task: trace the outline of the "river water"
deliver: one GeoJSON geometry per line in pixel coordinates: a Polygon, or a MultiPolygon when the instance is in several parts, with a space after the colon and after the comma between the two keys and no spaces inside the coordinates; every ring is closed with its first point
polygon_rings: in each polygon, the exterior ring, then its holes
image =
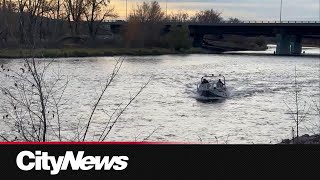
{"type": "MultiPolygon", "coordinates": [[[[309,133],[313,130],[318,131],[319,117],[314,109],[313,101],[318,102],[319,96],[319,58],[312,56],[291,57],[266,55],[251,55],[252,53],[273,54],[274,47],[270,46],[266,52],[243,52],[239,54],[193,55],[166,55],[158,56],[126,57],[118,75],[111,86],[107,89],[106,94],[97,110],[97,114],[93,117],[93,123],[88,140],[95,140],[108,117],[121,102],[126,103],[151,76],[152,80],[120,118],[108,136],[107,141],[141,141],[145,139],[149,141],[166,142],[249,144],[260,144],[277,143],[283,139],[291,137],[291,131],[295,124],[290,114],[289,107],[294,110],[294,86],[295,66],[297,70],[297,81],[301,90],[299,94],[301,110],[304,106],[304,100],[307,104],[305,110],[310,108],[304,122],[301,126],[301,133],[309,133]],[[203,74],[223,74],[226,78],[226,84],[231,92],[231,98],[224,101],[210,103],[197,101],[195,97],[197,84],[203,74]]],[[[67,76],[70,81],[66,90],[64,98],[69,100],[64,107],[63,117],[65,121],[62,132],[71,136],[78,121],[86,122],[90,115],[91,106],[97,98],[102,86],[111,73],[117,57],[92,57],[90,58],[65,58],[57,59],[51,66],[52,70],[47,73],[54,75],[55,69],[59,69],[60,74],[67,76]]],[[[22,60],[3,60],[0,62],[7,67],[18,68],[22,65],[22,60]]],[[[320,50],[316,48],[304,48],[305,54],[318,54],[320,50]]],[[[1,86],[10,86],[4,77],[0,77],[1,86]]],[[[1,131],[9,131],[2,123],[1,131]]]]}

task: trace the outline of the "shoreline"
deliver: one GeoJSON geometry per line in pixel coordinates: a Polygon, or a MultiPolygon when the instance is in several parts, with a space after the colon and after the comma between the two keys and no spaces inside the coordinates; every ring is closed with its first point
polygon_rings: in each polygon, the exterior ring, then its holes
{"type": "Polygon", "coordinates": [[[31,53],[30,49],[0,49],[0,59],[11,59],[30,58],[34,57],[35,58],[58,58],[81,57],[102,57],[123,56],[137,56],[160,55],[171,55],[198,54],[212,54],[209,51],[201,48],[197,48],[185,49],[179,51],[171,49],[161,48],[65,48],[61,49],[55,48],[38,48],[40,49],[35,49],[33,53],[31,53]]]}
{"type": "Polygon", "coordinates": [[[290,57],[302,57],[319,58],[320,54],[312,54],[290,55],[276,55],[272,53],[268,53],[250,52],[250,53],[231,51],[222,52],[212,51],[202,48],[193,48],[179,51],[171,49],[163,48],[65,48],[61,49],[55,48],[40,48],[34,50],[34,55],[31,54],[29,49],[0,49],[0,59],[10,59],[33,58],[58,58],[95,57],[102,57],[125,56],[151,56],[166,55],[179,55],[202,54],[229,55],[259,56],[267,56],[290,57]]]}

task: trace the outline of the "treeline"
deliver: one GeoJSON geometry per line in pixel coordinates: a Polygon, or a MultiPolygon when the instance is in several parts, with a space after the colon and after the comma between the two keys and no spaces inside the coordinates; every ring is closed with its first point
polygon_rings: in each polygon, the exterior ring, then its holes
{"type": "Polygon", "coordinates": [[[110,7],[110,1],[102,0],[0,0],[0,45],[4,46],[17,45],[23,46],[24,45],[37,45],[46,42],[53,42],[62,37],[67,35],[76,36],[86,32],[93,39],[95,38],[102,23],[106,19],[110,17],[118,17],[113,7],[110,7]]]}
{"type": "MultiPolygon", "coordinates": [[[[180,11],[178,12],[172,13],[166,16],[162,10],[158,2],[154,1],[150,3],[143,2],[145,3],[137,6],[130,14],[128,18],[128,25],[126,30],[124,30],[126,47],[168,47],[177,50],[190,48],[192,45],[192,41],[189,36],[189,28],[181,26],[181,27],[172,26],[169,33],[163,32],[164,23],[169,22],[177,22],[177,24],[185,22],[210,23],[216,23],[228,21],[233,23],[242,22],[237,18],[230,18],[226,20],[223,18],[221,13],[212,9],[199,11],[192,16],[185,12],[180,11]]],[[[235,49],[242,49],[263,50],[267,48],[263,37],[252,38],[248,38],[240,36],[231,36],[213,37],[215,36],[205,36],[204,42],[208,45],[212,42],[218,44],[218,43],[222,46],[228,46],[235,49]]]]}
{"type": "MultiPolygon", "coordinates": [[[[65,46],[68,41],[70,46],[99,47],[119,47],[140,48],[161,47],[159,48],[186,49],[192,47],[192,41],[189,36],[189,31],[187,27],[172,27],[169,33],[164,32],[164,23],[169,22],[188,22],[217,23],[222,21],[239,22],[240,20],[236,18],[223,19],[221,13],[212,9],[200,11],[191,16],[188,13],[180,11],[166,15],[157,1],[153,1],[149,3],[143,2],[132,9],[128,16],[126,28],[122,29],[120,35],[116,35],[111,34],[109,29],[105,27],[105,21],[110,18],[117,18],[118,14],[110,4],[110,0],[0,0],[0,47],[20,47],[31,46],[48,48],[65,46]]],[[[240,40],[245,43],[245,39],[240,40]]]]}

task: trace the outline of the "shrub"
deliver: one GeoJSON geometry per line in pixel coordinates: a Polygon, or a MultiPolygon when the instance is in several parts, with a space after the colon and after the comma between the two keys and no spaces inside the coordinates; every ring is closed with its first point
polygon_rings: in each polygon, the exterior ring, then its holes
{"type": "Polygon", "coordinates": [[[262,47],[266,45],[266,41],[264,37],[260,36],[261,37],[257,37],[254,42],[256,43],[254,44],[256,44],[260,47],[262,47]]]}
{"type": "Polygon", "coordinates": [[[182,49],[188,49],[192,47],[192,42],[189,35],[189,30],[188,28],[183,26],[184,27],[172,27],[170,32],[166,35],[166,41],[169,47],[174,49],[178,51],[179,51],[182,49]]]}

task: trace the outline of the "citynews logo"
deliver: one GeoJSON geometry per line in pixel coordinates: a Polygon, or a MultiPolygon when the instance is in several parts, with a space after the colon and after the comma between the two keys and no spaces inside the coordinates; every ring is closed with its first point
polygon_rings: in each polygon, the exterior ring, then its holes
{"type": "Polygon", "coordinates": [[[28,151],[22,151],[17,155],[16,159],[16,163],[19,168],[24,171],[29,171],[34,169],[38,171],[44,170],[49,171],[51,175],[56,175],[62,170],[67,170],[70,164],[72,170],[81,170],[85,171],[90,170],[94,168],[94,170],[109,170],[114,169],[112,170],[120,171],[126,169],[128,165],[129,158],[126,156],[111,156],[113,157],[107,156],[102,157],[100,156],[84,156],[84,151],[79,151],[75,158],[73,151],[67,151],[64,156],[60,156],[57,158],[54,156],[49,156],[47,152],[35,151],[35,153],[28,151]],[[25,163],[24,159],[29,160],[25,163]]]}

